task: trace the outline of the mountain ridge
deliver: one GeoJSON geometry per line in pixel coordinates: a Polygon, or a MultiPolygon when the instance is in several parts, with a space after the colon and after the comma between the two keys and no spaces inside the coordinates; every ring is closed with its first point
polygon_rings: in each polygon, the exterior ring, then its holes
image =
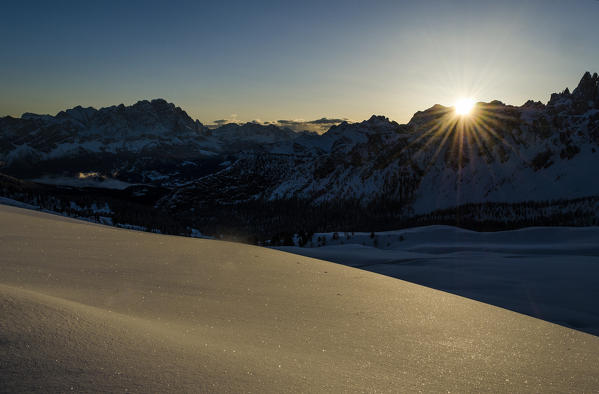
{"type": "MultiPolygon", "coordinates": [[[[375,115],[361,122],[339,122],[320,135],[254,122],[240,124],[228,123],[212,129],[193,119],[182,109],[161,99],[140,101],[130,106],[119,105],[99,109],[78,107],[60,112],[55,116],[26,114],[20,119],[8,117],[0,118],[0,171],[17,178],[61,184],[61,179],[86,178],[91,174],[99,179],[113,179],[133,187],[158,187],[168,191],[153,202],[156,209],[204,221],[197,212],[230,211],[245,204],[266,206],[299,201],[303,210],[335,204],[366,212],[378,209],[376,205],[388,207],[390,220],[398,221],[470,204],[542,202],[599,196],[599,182],[590,182],[599,163],[599,75],[586,72],[575,89],[552,94],[547,104],[529,100],[521,106],[507,105],[499,101],[478,102],[469,117],[456,116],[452,108],[437,104],[415,114],[407,124],[400,124],[382,115],[375,115]]],[[[341,208],[335,222],[344,214],[341,208]]]]}

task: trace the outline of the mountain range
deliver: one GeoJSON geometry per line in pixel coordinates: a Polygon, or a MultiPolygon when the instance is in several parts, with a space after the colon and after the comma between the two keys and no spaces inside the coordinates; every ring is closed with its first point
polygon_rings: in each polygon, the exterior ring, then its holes
{"type": "MultiPolygon", "coordinates": [[[[490,221],[512,227],[527,224],[596,224],[599,218],[599,184],[596,180],[596,170],[599,166],[599,75],[586,72],[575,89],[552,94],[548,103],[529,101],[519,107],[497,101],[477,103],[469,116],[457,116],[453,108],[437,105],[415,114],[407,124],[399,124],[379,115],[358,123],[340,122],[322,134],[257,123],[227,124],[212,129],[189,117],[182,109],[161,99],[98,109],[76,107],[51,116],[26,113],[19,118],[0,117],[0,171],[5,175],[1,190],[3,196],[37,202],[48,200],[35,193],[56,197],[58,210],[70,207],[73,197],[104,206],[107,196],[125,202],[118,207],[139,203],[185,224],[186,229],[194,227],[210,233],[234,232],[255,233],[326,231],[332,228],[378,230],[412,224],[443,223],[473,225],[490,221]],[[65,189],[71,197],[63,202],[65,189]]],[[[108,204],[113,220],[119,214],[108,204]]]]}

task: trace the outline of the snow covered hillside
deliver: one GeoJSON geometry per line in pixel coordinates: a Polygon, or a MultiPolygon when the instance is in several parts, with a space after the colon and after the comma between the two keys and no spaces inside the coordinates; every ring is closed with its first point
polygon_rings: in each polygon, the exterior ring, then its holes
{"type": "Polygon", "coordinates": [[[227,242],[158,235],[101,226],[0,204],[0,318],[0,392],[249,392],[270,393],[327,392],[486,392],[591,392],[599,386],[599,338],[594,336],[422,286],[341,265],[264,248],[227,242]]]}
{"type": "Polygon", "coordinates": [[[306,256],[332,261],[420,284],[512,310],[599,336],[599,234],[599,227],[571,228],[543,227],[487,233],[475,232],[447,226],[431,226],[404,230],[375,233],[316,233],[305,247],[283,246],[278,249],[306,256]]]}
{"type": "Polygon", "coordinates": [[[25,113],[20,119],[9,117],[0,118],[0,167],[2,171],[16,176],[28,178],[53,178],[70,183],[63,175],[67,174],[76,177],[78,173],[96,173],[101,176],[139,183],[175,185],[218,170],[227,154],[252,149],[259,149],[262,145],[294,139],[301,135],[288,129],[252,123],[224,125],[216,129],[209,129],[197,120],[193,120],[180,108],[161,99],[149,101],[140,101],[131,106],[119,105],[100,109],[76,107],[59,113],[55,116],[25,113]]]}
{"type": "Polygon", "coordinates": [[[542,202],[564,199],[586,198],[599,195],[599,182],[594,182],[596,168],[599,164],[599,75],[586,73],[572,94],[568,89],[552,96],[547,105],[530,101],[519,107],[504,104],[498,101],[477,104],[474,113],[468,118],[457,117],[452,109],[438,105],[416,114],[408,124],[401,125],[379,115],[359,123],[340,123],[321,136],[304,136],[272,147],[259,155],[246,155],[221,171],[178,188],[163,203],[168,207],[203,205],[215,182],[227,183],[223,197],[234,194],[237,201],[255,200],[280,201],[299,199],[317,205],[333,201],[357,201],[364,206],[382,201],[395,203],[403,216],[421,215],[466,204],[542,202]],[[248,190],[248,178],[267,179],[248,190]]]}

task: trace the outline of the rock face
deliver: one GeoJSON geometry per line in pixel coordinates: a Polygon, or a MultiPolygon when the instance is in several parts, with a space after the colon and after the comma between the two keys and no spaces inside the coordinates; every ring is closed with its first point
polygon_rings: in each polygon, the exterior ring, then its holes
{"type": "Polygon", "coordinates": [[[299,135],[288,129],[251,123],[241,125],[227,124],[215,130],[210,130],[197,120],[193,120],[180,108],[161,99],[149,101],[140,101],[131,106],[119,105],[100,109],[76,107],[59,113],[55,116],[25,113],[19,120],[11,117],[0,118],[0,161],[3,171],[13,175],[31,178],[44,176],[70,175],[90,172],[106,174],[128,182],[161,183],[171,186],[200,177],[216,170],[221,160],[215,158],[231,152],[235,153],[267,144],[294,139],[299,135]]]}
{"type": "Polygon", "coordinates": [[[173,209],[211,203],[217,184],[227,184],[227,193],[220,196],[229,203],[251,200],[285,201],[298,199],[310,201],[316,205],[334,201],[358,201],[364,206],[380,201],[393,201],[400,204],[406,215],[424,214],[461,205],[491,202],[511,203],[579,198],[599,195],[599,182],[590,181],[596,178],[595,169],[599,164],[599,124],[598,77],[586,72],[577,88],[571,94],[568,89],[553,95],[547,105],[530,101],[520,107],[506,105],[498,101],[477,104],[475,112],[470,118],[456,118],[452,108],[437,105],[427,110],[416,113],[408,124],[400,125],[382,116],[374,116],[360,123],[342,123],[317,138],[298,138],[292,141],[296,148],[284,150],[281,144],[258,156],[249,154],[217,173],[179,188],[160,203],[173,209]],[[268,179],[248,189],[248,179],[268,179]]]}
{"type": "Polygon", "coordinates": [[[589,102],[597,104],[599,97],[599,77],[597,73],[595,73],[591,76],[590,72],[586,72],[582,78],[577,88],[573,91],[572,95],[574,99],[580,101],[589,103],[589,102]]]}
{"type": "Polygon", "coordinates": [[[599,107],[599,75],[595,72],[592,76],[590,72],[586,72],[577,86],[571,94],[568,88],[559,94],[553,94],[548,104],[548,106],[554,107],[560,110],[565,110],[573,114],[582,114],[591,109],[599,107]]]}
{"type": "Polygon", "coordinates": [[[299,133],[279,127],[254,123],[224,125],[212,130],[193,120],[181,109],[163,100],[141,101],[129,107],[122,105],[100,109],[76,107],[53,116],[25,114],[19,119],[8,117],[0,119],[0,159],[4,166],[0,171],[19,177],[55,176],[83,172],[98,173],[126,182],[167,187],[170,191],[156,205],[173,212],[184,212],[207,206],[229,206],[250,201],[272,204],[283,201],[299,201],[312,206],[347,201],[362,207],[382,203],[392,203],[404,216],[416,215],[466,204],[522,202],[580,198],[599,195],[599,182],[595,182],[595,170],[599,165],[599,76],[586,72],[575,89],[553,94],[547,104],[530,101],[519,107],[504,104],[498,101],[476,104],[474,112],[470,117],[457,117],[452,108],[437,105],[416,113],[408,124],[401,125],[383,116],[374,116],[360,123],[341,122],[323,134],[299,133]]]}

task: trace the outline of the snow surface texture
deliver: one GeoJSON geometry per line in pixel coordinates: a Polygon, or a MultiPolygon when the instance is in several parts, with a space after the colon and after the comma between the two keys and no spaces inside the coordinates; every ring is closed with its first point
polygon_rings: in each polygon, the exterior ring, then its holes
{"type": "Polygon", "coordinates": [[[315,234],[312,242],[304,247],[279,247],[280,250],[331,261],[359,268],[456,294],[590,333],[599,335],[599,227],[573,228],[556,227],[534,228],[488,233],[477,232],[446,226],[430,226],[405,230],[376,233],[372,239],[371,233],[325,233],[315,234]]]}
{"type": "Polygon", "coordinates": [[[112,228],[14,207],[0,205],[0,392],[339,392],[517,392],[590,392],[599,387],[599,338],[488,305],[388,277],[327,262],[252,246],[219,241],[167,236],[112,228]]]}

